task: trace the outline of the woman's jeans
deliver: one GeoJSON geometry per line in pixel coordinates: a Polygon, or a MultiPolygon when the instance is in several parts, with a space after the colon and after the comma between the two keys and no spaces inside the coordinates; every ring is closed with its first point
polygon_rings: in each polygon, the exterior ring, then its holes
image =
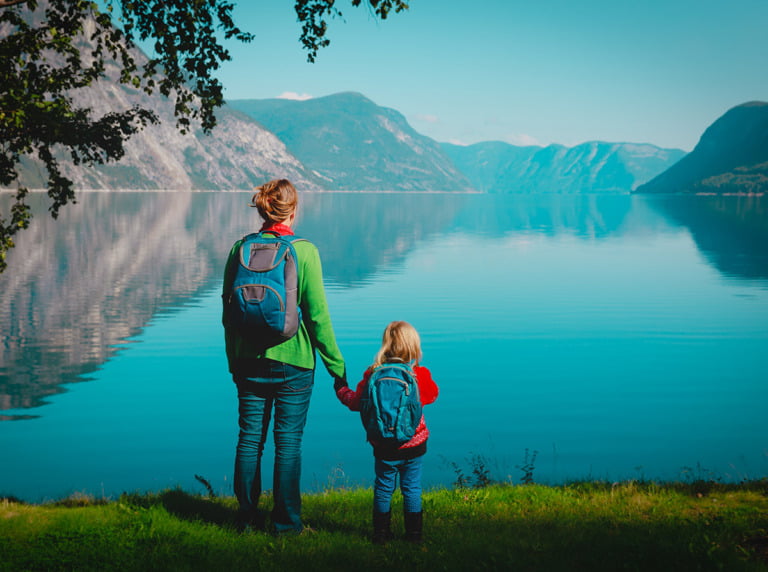
{"type": "Polygon", "coordinates": [[[376,477],[374,487],[374,511],[380,513],[389,513],[391,508],[391,498],[396,486],[396,476],[400,475],[400,488],[403,496],[404,506],[404,512],[421,512],[422,508],[421,490],[422,466],[423,455],[412,459],[391,461],[375,459],[375,469],[376,477]]]}
{"type": "Polygon", "coordinates": [[[255,523],[259,522],[258,503],[262,489],[261,480],[261,461],[270,421],[274,410],[274,428],[275,457],[273,485],[274,505],[271,517],[276,532],[302,531],[301,514],[300,480],[301,468],[301,442],[314,381],[314,371],[264,359],[263,366],[256,377],[235,379],[238,389],[240,430],[235,463],[235,494],[239,502],[241,521],[255,523]]]}

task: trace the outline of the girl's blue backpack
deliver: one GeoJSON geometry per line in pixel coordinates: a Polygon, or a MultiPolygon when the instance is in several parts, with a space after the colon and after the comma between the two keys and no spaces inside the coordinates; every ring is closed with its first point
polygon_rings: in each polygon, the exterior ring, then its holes
{"type": "Polygon", "coordinates": [[[389,362],[380,365],[373,370],[360,403],[361,418],[369,442],[380,444],[387,442],[405,443],[414,436],[422,416],[422,407],[417,383],[413,369],[409,365],[389,362]]]}
{"type": "Polygon", "coordinates": [[[300,239],[294,237],[286,238],[267,231],[246,235],[242,240],[233,274],[232,288],[223,295],[225,327],[233,329],[259,347],[266,348],[279,344],[295,335],[301,322],[301,310],[298,303],[298,269],[297,258],[293,243],[300,239]]]}

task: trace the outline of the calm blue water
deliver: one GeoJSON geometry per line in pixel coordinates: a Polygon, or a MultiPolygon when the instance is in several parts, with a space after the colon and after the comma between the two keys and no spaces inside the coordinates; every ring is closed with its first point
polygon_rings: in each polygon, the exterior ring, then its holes
{"type": "MultiPolygon", "coordinates": [[[[337,335],[354,382],[376,352],[383,327],[393,319],[407,319],[421,332],[425,359],[441,389],[439,400],[425,411],[432,434],[424,472],[427,486],[452,485],[456,466],[470,475],[473,456],[482,456],[495,479],[519,482],[526,451],[537,451],[533,476],[537,482],[558,483],[576,479],[681,479],[711,477],[730,481],[768,476],[768,200],[752,197],[508,196],[425,194],[305,194],[298,232],[317,243],[323,256],[328,298],[337,335]]],[[[189,491],[204,492],[193,475],[203,475],[219,493],[230,494],[237,425],[235,389],[227,375],[220,321],[219,274],[232,241],[256,225],[247,193],[91,193],[53,222],[42,212],[19,241],[0,280],[0,452],[0,493],[36,501],[82,492],[99,496],[180,486],[189,491]]],[[[357,416],[336,403],[329,376],[320,368],[304,443],[304,489],[371,483],[372,457],[357,416]]]]}

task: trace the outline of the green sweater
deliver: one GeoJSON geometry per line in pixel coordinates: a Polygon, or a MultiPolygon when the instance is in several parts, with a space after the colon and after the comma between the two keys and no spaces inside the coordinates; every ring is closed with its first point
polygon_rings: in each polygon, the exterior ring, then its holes
{"type": "MultiPolygon", "coordinates": [[[[296,335],[280,344],[260,352],[235,332],[225,328],[225,343],[230,372],[235,376],[249,376],[249,365],[261,358],[266,358],[299,367],[310,369],[315,368],[315,351],[316,349],[331,376],[341,378],[345,377],[345,363],[336,341],[327,305],[322,276],[322,267],[318,250],[313,243],[301,239],[294,244],[298,261],[299,276],[298,295],[298,302],[302,312],[302,322],[296,335]]],[[[229,293],[233,280],[233,265],[238,263],[238,250],[243,240],[238,240],[232,247],[226,264],[223,285],[223,294],[229,293]]]]}

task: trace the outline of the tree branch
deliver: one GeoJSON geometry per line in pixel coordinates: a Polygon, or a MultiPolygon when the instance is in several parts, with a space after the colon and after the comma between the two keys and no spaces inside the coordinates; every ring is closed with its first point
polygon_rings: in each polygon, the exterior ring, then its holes
{"type": "Polygon", "coordinates": [[[28,0],[0,0],[0,8],[3,8],[26,2],[28,0]]]}

